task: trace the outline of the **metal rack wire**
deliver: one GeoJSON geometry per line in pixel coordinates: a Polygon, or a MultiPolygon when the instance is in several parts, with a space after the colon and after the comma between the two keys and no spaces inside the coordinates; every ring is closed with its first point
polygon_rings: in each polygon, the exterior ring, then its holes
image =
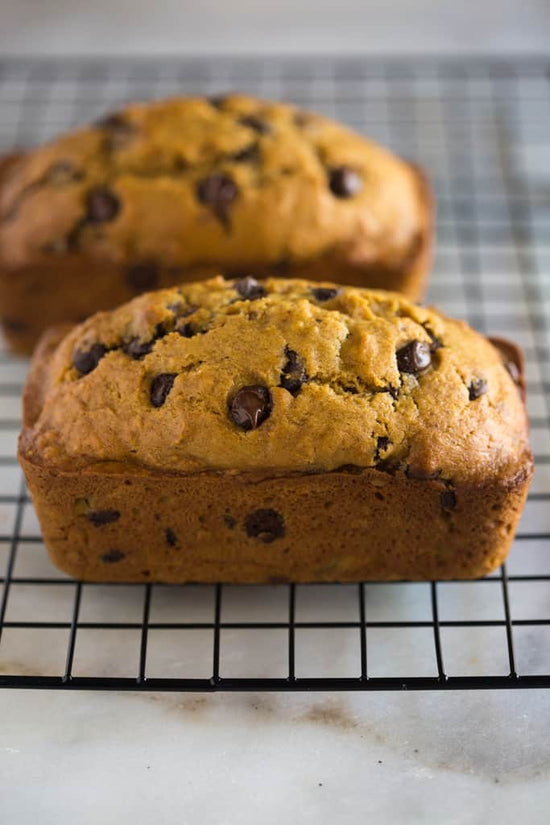
{"type": "Polygon", "coordinates": [[[227,690],[369,690],[550,687],[550,346],[548,316],[550,301],[550,59],[483,61],[347,59],[219,59],[130,60],[0,61],[0,150],[35,144],[72,125],[95,117],[128,101],[184,92],[210,93],[238,89],[269,97],[285,98],[341,119],[429,169],[438,197],[438,247],[429,298],[453,315],[462,316],[482,331],[515,339],[525,348],[536,474],[527,507],[506,569],[478,582],[255,587],[80,584],[50,567],[15,457],[20,392],[27,364],[0,352],[0,571],[0,687],[33,688],[204,691],[227,690]]]}

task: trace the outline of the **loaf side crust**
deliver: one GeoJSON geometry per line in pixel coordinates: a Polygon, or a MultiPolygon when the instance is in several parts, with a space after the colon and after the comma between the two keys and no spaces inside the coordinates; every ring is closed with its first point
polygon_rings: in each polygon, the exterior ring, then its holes
{"type": "Polygon", "coordinates": [[[97,466],[75,473],[39,466],[21,455],[21,461],[53,563],[68,574],[84,581],[261,583],[393,580],[471,579],[486,575],[505,560],[526,498],[531,471],[528,462],[518,477],[485,487],[456,487],[456,506],[449,512],[440,506],[447,488],[436,481],[421,481],[368,469],[359,473],[339,472],[272,478],[250,475],[156,473],[122,465],[97,466]]]}

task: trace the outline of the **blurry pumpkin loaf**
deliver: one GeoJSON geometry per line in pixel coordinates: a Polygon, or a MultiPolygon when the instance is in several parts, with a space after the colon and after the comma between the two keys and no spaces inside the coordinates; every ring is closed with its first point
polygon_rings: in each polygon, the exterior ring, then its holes
{"type": "Polygon", "coordinates": [[[288,105],[237,95],[217,98],[179,98],[133,106],[21,156],[17,163],[11,155],[0,171],[0,318],[13,349],[29,352],[44,327],[66,320],[80,321],[96,311],[111,308],[145,291],[221,274],[230,277],[279,275],[331,280],[401,291],[416,299],[423,290],[431,246],[431,203],[427,184],[418,169],[361,136],[332,121],[288,105]]]}
{"type": "Polygon", "coordinates": [[[37,349],[24,395],[24,422],[19,455],[52,559],[61,568],[77,578],[102,581],[231,582],[338,581],[477,577],[490,571],[507,556],[533,471],[522,391],[521,357],[506,341],[493,344],[463,323],[414,305],[397,294],[297,280],[274,279],[229,281],[219,278],[142,295],[114,311],[97,314],[78,327],[49,331],[37,349]]]}

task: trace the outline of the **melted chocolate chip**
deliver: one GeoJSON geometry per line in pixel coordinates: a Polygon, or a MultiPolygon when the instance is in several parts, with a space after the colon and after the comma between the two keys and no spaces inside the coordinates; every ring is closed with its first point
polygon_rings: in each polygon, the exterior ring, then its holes
{"type": "Polygon", "coordinates": [[[264,297],[266,294],[266,290],[257,280],[250,276],[247,276],[238,281],[234,285],[234,287],[241,297],[245,300],[255,300],[264,297]]]}
{"type": "Polygon", "coordinates": [[[118,521],[120,517],[120,512],[117,510],[102,510],[98,511],[92,511],[87,514],[87,518],[94,526],[98,527],[118,521]]]}
{"type": "Polygon", "coordinates": [[[109,148],[122,148],[136,134],[136,127],[132,124],[120,113],[113,113],[96,122],[96,126],[105,130],[108,136],[109,148]]]}
{"type": "Polygon", "coordinates": [[[159,277],[158,267],[151,263],[142,263],[131,266],[126,272],[126,280],[131,289],[138,293],[155,289],[158,285],[159,277]]]}
{"type": "Polygon", "coordinates": [[[111,129],[115,129],[122,125],[126,125],[127,123],[124,118],[122,114],[117,112],[113,112],[106,115],[95,122],[95,126],[99,128],[111,129]]]}
{"type": "Polygon", "coordinates": [[[176,373],[161,373],[153,378],[150,389],[150,399],[153,406],[158,408],[164,405],[167,397],[171,390],[177,375],[176,373]]]}
{"type": "Polygon", "coordinates": [[[83,175],[70,161],[60,161],[55,163],[51,166],[46,174],[46,178],[49,183],[57,184],[61,185],[73,182],[82,179],[83,175]]]}
{"type": "Polygon", "coordinates": [[[95,343],[89,349],[85,351],[78,349],[73,353],[73,365],[83,376],[93,371],[97,366],[100,360],[104,357],[107,352],[107,348],[103,344],[95,343]]]}
{"type": "Polygon", "coordinates": [[[320,302],[325,302],[332,299],[337,296],[339,290],[336,288],[330,288],[321,287],[312,289],[312,294],[315,299],[320,302]]]}
{"type": "Polygon", "coordinates": [[[252,129],[259,134],[263,135],[268,134],[272,131],[271,126],[267,122],[256,116],[252,115],[246,115],[239,118],[238,121],[241,125],[248,127],[252,129]]]}
{"type": "Polygon", "coordinates": [[[178,542],[176,535],[171,528],[166,528],[165,533],[165,540],[168,546],[173,547],[177,546],[178,542]]]}
{"type": "Polygon", "coordinates": [[[252,538],[256,538],[265,543],[270,543],[279,538],[285,537],[285,526],[283,517],[278,512],[273,509],[259,509],[247,514],[245,521],[245,527],[247,535],[252,538]]]}
{"type": "Polygon", "coordinates": [[[118,214],[120,210],[120,203],[117,196],[111,190],[106,187],[97,187],[89,191],[87,198],[87,220],[92,223],[102,223],[112,221],[118,214]]]}
{"type": "Polygon", "coordinates": [[[349,167],[343,166],[331,170],[329,174],[329,185],[333,194],[340,198],[350,198],[358,194],[363,187],[363,182],[359,174],[353,169],[349,167]]]}
{"type": "Polygon", "coordinates": [[[228,229],[229,224],[229,206],[234,201],[238,194],[238,189],[232,178],[225,174],[219,173],[215,173],[197,183],[197,196],[200,202],[210,207],[220,222],[228,229]]]}
{"type": "Polygon", "coordinates": [[[293,118],[294,125],[298,128],[303,128],[316,119],[316,116],[312,113],[308,111],[304,110],[299,110],[294,113],[293,118]]]}
{"type": "Polygon", "coordinates": [[[210,96],[206,98],[209,104],[214,108],[220,110],[224,107],[227,99],[227,95],[216,95],[214,96],[210,96]]]}
{"type": "Polygon", "coordinates": [[[396,354],[398,368],[400,372],[412,374],[417,374],[422,372],[430,366],[432,357],[431,348],[428,343],[414,340],[398,350],[396,354]]]}
{"type": "Polygon", "coordinates": [[[441,477],[442,472],[441,468],[431,472],[427,472],[425,469],[413,468],[407,465],[405,469],[405,474],[407,478],[412,479],[423,481],[435,480],[441,477]]]}
{"type": "Polygon", "coordinates": [[[308,377],[303,359],[293,350],[285,346],[285,353],[287,360],[282,369],[280,381],[280,386],[287,390],[291,395],[296,396],[300,391],[303,383],[307,381],[308,377]]]}
{"type": "Polygon", "coordinates": [[[380,460],[380,453],[386,451],[390,443],[390,438],[383,436],[377,438],[377,441],[375,453],[375,460],[378,461],[380,460]]]}
{"type": "Polygon", "coordinates": [[[197,334],[197,331],[193,324],[188,322],[181,325],[176,328],[176,332],[181,336],[186,338],[190,338],[197,334]]]}
{"type": "Polygon", "coordinates": [[[199,308],[197,305],[191,305],[184,303],[179,304],[173,304],[166,307],[174,314],[176,318],[184,318],[194,314],[199,308]]]}
{"type": "Polygon", "coordinates": [[[119,550],[116,549],[112,549],[107,552],[101,555],[100,557],[103,562],[109,564],[116,563],[120,561],[124,558],[126,554],[119,550]]]}
{"type": "Polygon", "coordinates": [[[440,502],[441,506],[444,510],[451,511],[455,509],[457,502],[455,492],[448,490],[441,493],[440,498],[440,502]]]}
{"type": "Polygon", "coordinates": [[[429,336],[431,340],[431,348],[432,352],[442,348],[443,344],[440,339],[436,336],[428,325],[423,324],[424,328],[429,336]]]}
{"type": "Polygon", "coordinates": [[[23,322],[19,320],[8,318],[2,318],[1,323],[5,330],[10,333],[15,334],[24,332],[28,329],[28,325],[23,322]]]}
{"type": "Polygon", "coordinates": [[[235,162],[250,162],[257,163],[260,159],[260,150],[258,144],[254,143],[228,155],[229,159],[235,162]]]}
{"type": "Polygon", "coordinates": [[[230,403],[229,409],[231,417],[235,424],[246,431],[255,429],[261,425],[269,416],[272,410],[272,401],[271,394],[268,388],[261,385],[252,385],[243,387],[237,392],[230,403]]]}
{"type": "Polygon", "coordinates": [[[487,393],[488,389],[488,385],[486,379],[472,379],[468,387],[469,400],[473,401],[477,399],[481,396],[487,393]]]}
{"type": "Polygon", "coordinates": [[[136,360],[140,360],[152,351],[155,341],[154,339],[149,341],[140,341],[139,337],[133,337],[132,339],[122,344],[122,349],[125,354],[136,360]]]}

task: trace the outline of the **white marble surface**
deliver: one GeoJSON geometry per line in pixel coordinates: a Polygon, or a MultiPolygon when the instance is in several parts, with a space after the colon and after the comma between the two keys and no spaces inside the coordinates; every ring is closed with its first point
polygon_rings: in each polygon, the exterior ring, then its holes
{"type": "Polygon", "coordinates": [[[367,819],[373,823],[459,825],[483,823],[546,825],[550,819],[550,746],[547,734],[550,724],[549,694],[540,692],[461,694],[292,695],[120,695],[13,692],[0,696],[0,822],[12,825],[60,825],[120,825],[155,822],[165,825],[278,825],[282,822],[352,825],[367,819]]]}

